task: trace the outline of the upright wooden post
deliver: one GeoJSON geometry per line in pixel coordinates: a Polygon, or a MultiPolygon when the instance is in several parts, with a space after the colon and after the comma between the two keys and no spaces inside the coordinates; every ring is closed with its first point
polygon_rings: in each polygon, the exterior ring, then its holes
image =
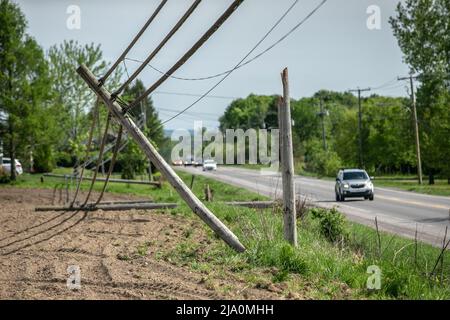
{"type": "Polygon", "coordinates": [[[99,85],[99,82],[89,69],[85,65],[81,65],[77,70],[78,73],[94,92],[103,100],[110,111],[114,119],[120,123],[127,131],[151,161],[166,178],[192,210],[196,214],[220,237],[230,246],[237,251],[241,252],[245,251],[245,247],[240,243],[238,238],[202,203],[177,175],[174,171],[165,161],[145,136],[128,115],[122,113],[122,109],[116,102],[111,99],[111,95],[104,87],[99,85]]]}
{"type": "Polygon", "coordinates": [[[297,246],[296,212],[295,190],[294,177],[294,166],[293,155],[292,136],[290,104],[288,74],[288,70],[286,67],[281,74],[283,89],[283,97],[279,106],[278,115],[279,117],[281,142],[281,164],[282,174],[283,196],[284,233],[285,240],[289,241],[293,246],[297,246]]]}

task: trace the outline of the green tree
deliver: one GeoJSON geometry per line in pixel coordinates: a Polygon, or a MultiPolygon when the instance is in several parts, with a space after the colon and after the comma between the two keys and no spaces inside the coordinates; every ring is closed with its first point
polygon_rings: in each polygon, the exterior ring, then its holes
{"type": "MultiPolygon", "coordinates": [[[[27,22],[19,7],[8,0],[1,0],[0,5],[0,111],[6,118],[6,132],[4,136],[7,143],[5,147],[8,151],[12,164],[18,156],[27,159],[35,152],[39,154],[42,150],[47,149],[46,153],[37,157],[38,165],[43,162],[48,162],[47,170],[52,164],[52,151],[51,144],[55,141],[52,137],[54,126],[52,107],[50,103],[51,95],[51,79],[49,75],[48,66],[42,50],[33,38],[26,33],[27,22]]],[[[15,170],[11,170],[11,179],[16,180],[15,170]]]]}
{"type": "Polygon", "coordinates": [[[273,105],[274,101],[277,99],[276,96],[262,96],[251,94],[247,98],[234,100],[227,108],[223,116],[219,118],[220,124],[220,128],[223,133],[227,129],[241,129],[246,130],[250,128],[258,128],[262,129],[266,127],[265,119],[270,106],[273,105]]]}
{"type": "Polygon", "coordinates": [[[390,20],[394,33],[403,52],[405,61],[411,66],[412,71],[420,74],[419,79],[421,83],[417,93],[417,108],[422,146],[422,157],[424,165],[430,176],[430,184],[434,180],[433,176],[436,172],[440,172],[450,178],[450,138],[450,113],[448,112],[450,104],[450,26],[450,2],[446,0],[424,0],[420,1],[408,0],[403,3],[399,3],[397,7],[397,15],[390,20]]]}
{"type": "MultiPolygon", "coordinates": [[[[51,73],[54,79],[53,89],[56,93],[56,97],[55,102],[60,106],[59,117],[59,122],[64,131],[60,139],[59,150],[73,156],[75,161],[84,154],[85,142],[87,138],[87,134],[90,123],[88,115],[92,110],[96,99],[95,95],[80,76],[77,74],[76,70],[81,64],[85,64],[93,73],[99,77],[108,71],[108,63],[104,60],[100,45],[88,44],[82,45],[75,41],[71,40],[51,47],[48,52],[51,73]]],[[[113,90],[117,88],[123,73],[121,68],[117,68],[105,85],[107,86],[109,90],[113,90]]],[[[105,108],[100,108],[101,114],[101,119],[104,120],[107,112],[105,108]]]]}
{"type": "MultiPolygon", "coordinates": [[[[141,103],[130,110],[130,114],[134,117],[134,120],[139,124],[144,133],[154,146],[158,149],[165,146],[169,140],[164,135],[164,130],[156,110],[153,105],[152,97],[148,97],[141,102],[141,103]]],[[[149,168],[149,162],[147,158],[134,141],[130,141],[119,156],[118,165],[122,171],[122,177],[128,179],[133,179],[135,174],[139,174],[144,172],[146,168],[149,168]]],[[[142,81],[138,79],[133,85],[124,89],[123,99],[128,102],[131,102],[144,93],[146,89],[142,81]]],[[[155,172],[156,168],[152,165],[152,172],[155,172]]]]}
{"type": "MultiPolygon", "coordinates": [[[[154,107],[151,97],[147,97],[138,105],[133,108],[130,113],[134,115],[137,122],[141,123],[147,136],[155,145],[160,146],[166,141],[162,124],[159,118],[158,113],[154,107]]],[[[125,100],[129,102],[134,101],[138,97],[144,93],[146,89],[143,83],[140,79],[137,79],[133,86],[126,88],[123,95],[125,100]]]]}

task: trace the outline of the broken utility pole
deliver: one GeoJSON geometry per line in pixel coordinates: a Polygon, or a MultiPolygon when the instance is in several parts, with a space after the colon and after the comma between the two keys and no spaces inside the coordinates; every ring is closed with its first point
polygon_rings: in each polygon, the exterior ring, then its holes
{"type": "Polygon", "coordinates": [[[292,141],[292,130],[290,106],[288,75],[288,70],[286,67],[281,75],[283,86],[283,97],[280,101],[278,111],[279,117],[281,143],[281,167],[282,173],[283,195],[284,232],[285,240],[289,241],[293,246],[297,246],[296,210],[295,194],[294,173],[293,148],[292,141]]]}
{"type": "Polygon", "coordinates": [[[124,113],[120,105],[111,98],[111,94],[104,88],[93,74],[85,65],[81,65],[77,70],[78,73],[89,86],[104,102],[111,113],[112,117],[119,122],[135,141],[146,155],[168,181],[175,189],[192,210],[196,214],[220,237],[229,245],[234,249],[239,252],[245,251],[245,247],[240,242],[238,238],[209,210],[194,194],[178,176],[173,169],[169,166],[142,132],[128,115],[124,113]]]}

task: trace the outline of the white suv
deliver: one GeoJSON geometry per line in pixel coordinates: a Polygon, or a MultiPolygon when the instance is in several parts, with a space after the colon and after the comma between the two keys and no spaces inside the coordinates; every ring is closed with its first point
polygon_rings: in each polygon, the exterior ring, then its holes
{"type": "Polygon", "coordinates": [[[341,169],[337,174],[335,187],[336,201],[345,201],[346,198],[359,197],[363,197],[372,201],[374,200],[374,187],[372,181],[374,177],[369,177],[366,171],[361,169],[341,169]]]}
{"type": "MultiPolygon", "coordinates": [[[[11,171],[11,159],[9,158],[3,158],[3,162],[2,166],[4,170],[8,173],[12,172],[11,171]]],[[[16,159],[15,160],[16,174],[19,175],[23,174],[23,171],[21,163],[16,159]]]]}
{"type": "Polygon", "coordinates": [[[217,163],[213,160],[204,160],[203,165],[203,171],[207,171],[215,170],[213,171],[217,170],[217,163]]]}

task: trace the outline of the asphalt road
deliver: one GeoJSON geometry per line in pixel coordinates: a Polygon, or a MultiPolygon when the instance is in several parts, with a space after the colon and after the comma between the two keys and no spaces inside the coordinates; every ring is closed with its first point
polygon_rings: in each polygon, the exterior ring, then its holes
{"type": "MultiPolygon", "coordinates": [[[[307,198],[314,205],[327,208],[336,207],[350,220],[374,227],[376,216],[378,223],[379,229],[384,231],[391,232],[408,237],[414,238],[417,230],[418,239],[434,245],[441,246],[447,226],[450,226],[450,197],[436,196],[427,195],[387,188],[377,187],[375,179],[375,201],[365,201],[361,198],[349,199],[344,202],[335,202],[334,181],[324,180],[300,176],[295,176],[296,193],[307,198]]],[[[257,170],[232,167],[219,167],[217,171],[209,172],[203,172],[201,167],[177,167],[177,169],[205,176],[247,189],[272,198],[277,198],[281,196],[281,177],[277,175],[266,175],[257,170]]],[[[447,240],[450,236],[449,229],[447,240]]]]}

